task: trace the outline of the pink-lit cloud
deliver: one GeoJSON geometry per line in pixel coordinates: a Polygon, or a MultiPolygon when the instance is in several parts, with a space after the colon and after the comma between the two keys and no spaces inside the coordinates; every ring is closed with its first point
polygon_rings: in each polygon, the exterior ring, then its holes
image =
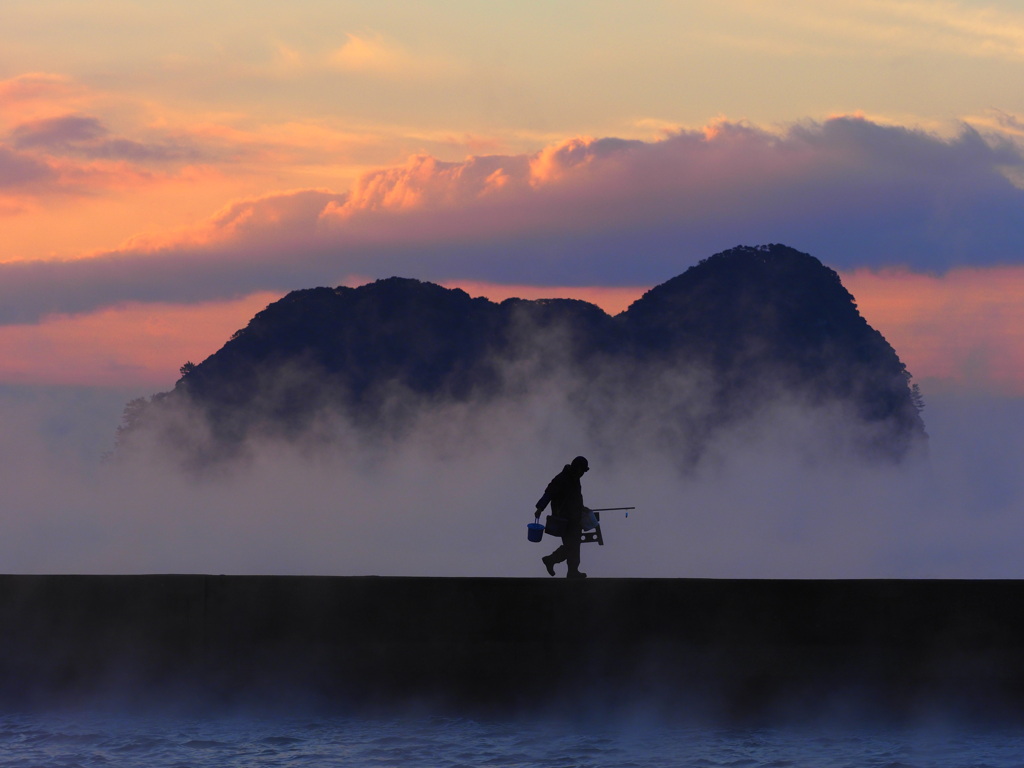
{"type": "MultiPolygon", "coordinates": [[[[67,203],[85,198],[118,197],[122,191],[166,187],[193,176],[210,176],[209,169],[236,167],[267,151],[273,142],[247,134],[247,143],[236,136],[218,136],[205,125],[187,117],[119,95],[90,88],[67,77],[45,73],[32,73],[0,81],[0,213],[35,212],[39,217],[39,230],[55,224],[47,219],[47,207],[62,207],[68,216],[67,203]]],[[[3,261],[18,256],[4,253],[3,261]]]]}
{"type": "Polygon", "coordinates": [[[14,147],[20,150],[31,150],[73,155],[96,159],[123,160],[142,163],[187,162],[198,162],[204,159],[204,152],[190,142],[174,142],[166,140],[148,143],[115,135],[102,121],[93,116],[72,114],[24,123],[15,127],[11,134],[14,147]]]}
{"type": "Polygon", "coordinates": [[[23,189],[33,187],[50,182],[57,178],[57,172],[51,166],[28,155],[22,154],[0,145],[0,190],[23,189]]]}
{"type": "Polygon", "coordinates": [[[192,142],[167,138],[147,142],[116,135],[99,119],[90,115],[69,114],[16,124],[5,139],[0,134],[0,192],[11,201],[21,201],[22,207],[58,202],[68,197],[90,197],[116,190],[160,183],[190,167],[200,166],[213,155],[192,142]]]}
{"type": "Polygon", "coordinates": [[[66,76],[54,73],[35,72],[21,75],[0,81],[0,124],[8,123],[15,118],[20,121],[46,119],[78,108],[89,99],[84,88],[66,76]]]}
{"type": "Polygon", "coordinates": [[[360,35],[348,33],[343,44],[332,52],[328,59],[328,66],[348,72],[381,77],[411,79],[417,80],[451,73],[457,70],[455,62],[436,56],[417,55],[396,42],[378,34],[360,35]]]}
{"type": "Polygon", "coordinates": [[[1024,192],[1010,181],[1005,170],[1024,167],[1022,151],[1007,140],[987,139],[967,127],[952,139],[859,118],[836,118],[823,123],[799,124],[779,133],[744,124],[720,123],[703,131],[682,131],[658,142],[576,138],[528,155],[474,157],[456,163],[418,156],[404,166],[369,172],[348,193],[314,190],[272,194],[237,202],[184,236],[137,238],[118,250],[79,260],[0,264],[0,322],[33,322],[50,313],[86,312],[125,301],[198,302],[344,281],[350,275],[381,277],[396,274],[432,280],[551,285],[652,285],[679,273],[699,259],[734,245],[781,242],[808,252],[839,270],[900,265],[916,271],[942,271],[959,266],[1020,263],[1024,257],[1024,192]]]}

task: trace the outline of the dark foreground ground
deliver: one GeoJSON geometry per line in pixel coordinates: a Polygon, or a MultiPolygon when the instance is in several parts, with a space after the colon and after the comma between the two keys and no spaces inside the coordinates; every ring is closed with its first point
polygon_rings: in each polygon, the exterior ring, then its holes
{"type": "Polygon", "coordinates": [[[807,715],[848,709],[881,716],[913,716],[925,710],[1014,718],[1024,716],[1024,581],[826,581],[603,579],[592,580],[155,575],[151,576],[0,576],[0,703],[9,706],[77,705],[96,700],[152,704],[201,703],[218,707],[324,705],[370,711],[410,705],[506,714],[547,708],[609,714],[627,707],[656,713],[695,712],[716,716],[755,717],[770,711],[807,715]]]}

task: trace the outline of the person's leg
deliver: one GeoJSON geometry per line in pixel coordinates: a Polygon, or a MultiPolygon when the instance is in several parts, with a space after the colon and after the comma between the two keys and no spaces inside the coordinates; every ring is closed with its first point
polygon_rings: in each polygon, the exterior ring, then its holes
{"type": "Polygon", "coordinates": [[[559,550],[564,552],[564,559],[566,560],[568,568],[568,577],[572,578],[579,574],[581,537],[582,531],[579,529],[574,529],[566,533],[562,538],[563,543],[559,550]]]}
{"type": "Polygon", "coordinates": [[[564,544],[558,547],[554,552],[549,555],[542,557],[542,562],[550,576],[555,576],[554,565],[561,562],[565,561],[567,557],[564,544]]]}

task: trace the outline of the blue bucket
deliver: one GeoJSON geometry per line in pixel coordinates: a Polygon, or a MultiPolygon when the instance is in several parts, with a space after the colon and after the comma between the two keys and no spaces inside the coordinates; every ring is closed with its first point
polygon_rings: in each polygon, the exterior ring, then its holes
{"type": "Polygon", "coordinates": [[[528,523],[528,540],[531,542],[538,542],[542,541],[545,528],[545,526],[537,522],[528,523]]]}

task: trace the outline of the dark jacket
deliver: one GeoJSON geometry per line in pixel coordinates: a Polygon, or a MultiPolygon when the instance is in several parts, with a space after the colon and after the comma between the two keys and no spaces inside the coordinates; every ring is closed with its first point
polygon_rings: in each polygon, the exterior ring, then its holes
{"type": "Polygon", "coordinates": [[[554,516],[566,518],[572,526],[581,526],[582,516],[584,507],[581,488],[580,475],[568,463],[560,473],[551,480],[545,490],[544,496],[537,502],[537,510],[542,510],[550,500],[552,513],[554,516]]]}

